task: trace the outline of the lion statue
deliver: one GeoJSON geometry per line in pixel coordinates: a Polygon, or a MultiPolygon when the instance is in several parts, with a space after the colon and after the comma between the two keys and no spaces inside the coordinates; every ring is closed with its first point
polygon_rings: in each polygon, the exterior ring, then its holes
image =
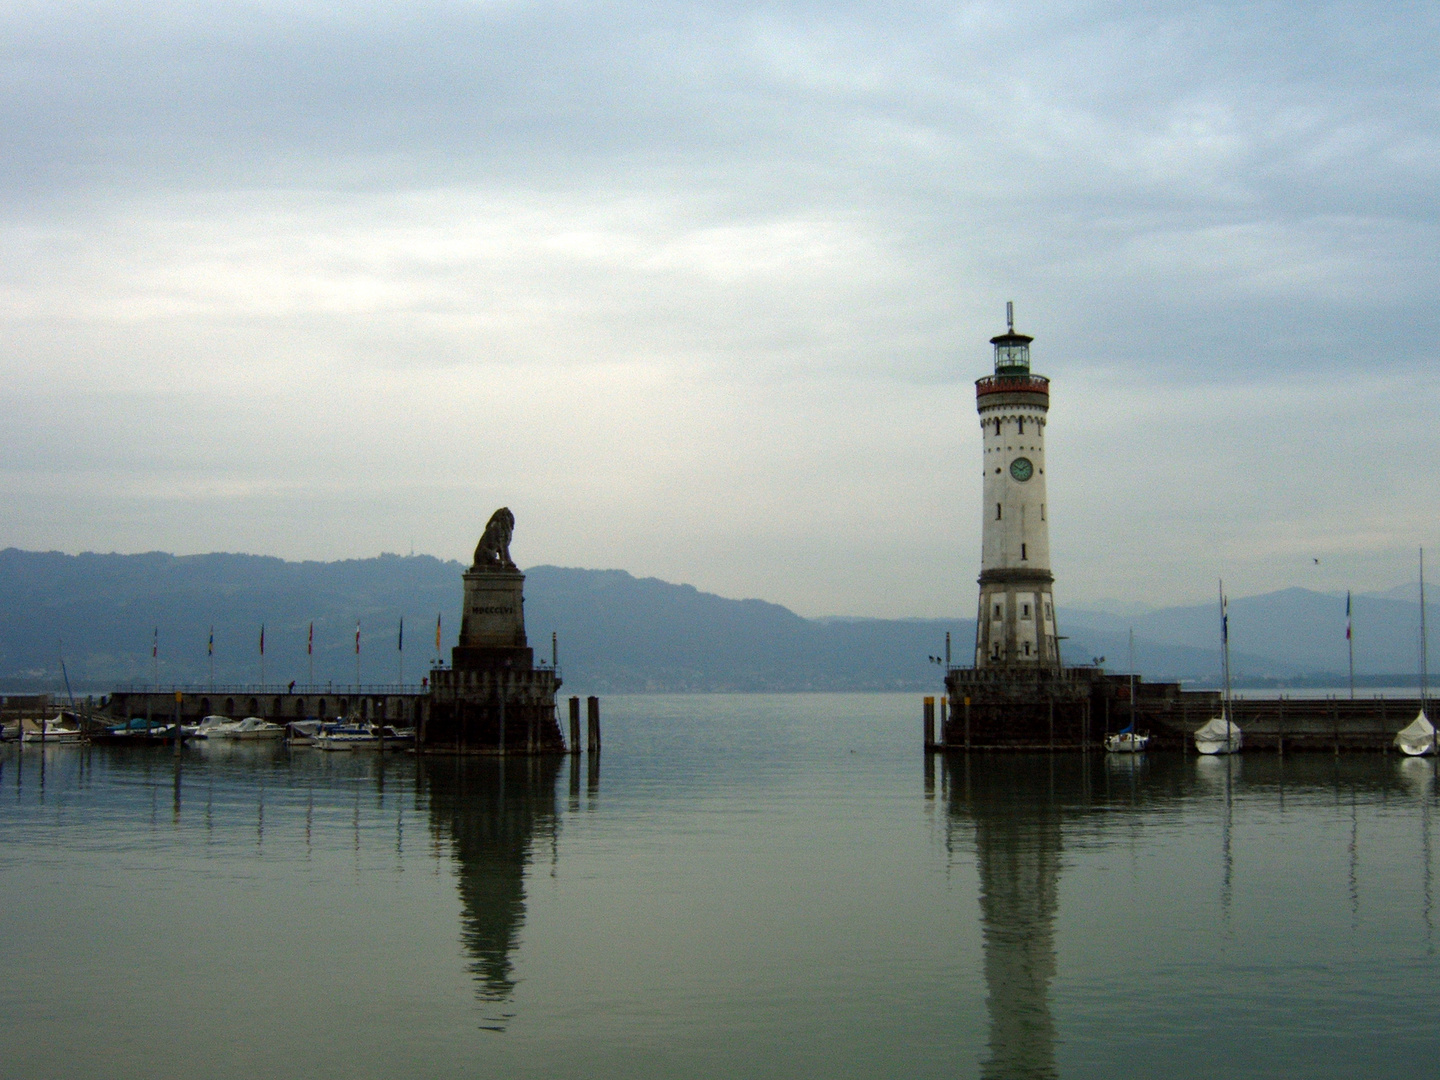
{"type": "Polygon", "coordinates": [[[507,508],[501,507],[491,516],[478,543],[474,557],[473,569],[498,569],[513,570],[517,568],[509,553],[509,546],[513,533],[515,522],[513,513],[507,508]]]}

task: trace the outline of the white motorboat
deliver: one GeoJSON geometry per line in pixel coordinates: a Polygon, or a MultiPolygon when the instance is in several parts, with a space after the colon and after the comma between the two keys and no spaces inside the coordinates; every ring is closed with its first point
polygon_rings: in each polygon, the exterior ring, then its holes
{"type": "Polygon", "coordinates": [[[1150,735],[1127,730],[1119,733],[1107,736],[1104,741],[1106,751],[1110,753],[1140,753],[1145,750],[1150,740],[1150,735]]]}
{"type": "Polygon", "coordinates": [[[330,751],[347,751],[375,749],[380,748],[380,738],[368,725],[350,724],[326,724],[312,737],[312,744],[320,749],[330,751]]]}
{"type": "Polygon", "coordinates": [[[1223,716],[1213,718],[1194,732],[1195,744],[1198,752],[1203,755],[1231,754],[1239,751],[1243,744],[1243,734],[1238,726],[1223,716]]]}
{"type": "Polygon", "coordinates": [[[227,726],[238,723],[227,716],[211,714],[204,717],[195,727],[193,735],[198,738],[209,738],[211,734],[227,726]]]}
{"type": "Polygon", "coordinates": [[[24,726],[22,741],[28,744],[35,744],[39,743],[52,744],[77,743],[83,741],[83,734],[78,727],[71,727],[65,723],[63,716],[57,716],[24,726]]]}
{"type": "Polygon", "coordinates": [[[284,736],[285,730],[281,725],[274,724],[257,717],[248,717],[241,720],[218,724],[207,729],[203,720],[196,733],[203,731],[205,738],[212,739],[244,740],[248,741],[278,739],[284,736]]]}
{"type": "Polygon", "coordinates": [[[1413,757],[1433,755],[1436,751],[1436,730],[1427,717],[1423,707],[1415,719],[1406,727],[1396,734],[1393,744],[1407,755],[1413,757]]]}

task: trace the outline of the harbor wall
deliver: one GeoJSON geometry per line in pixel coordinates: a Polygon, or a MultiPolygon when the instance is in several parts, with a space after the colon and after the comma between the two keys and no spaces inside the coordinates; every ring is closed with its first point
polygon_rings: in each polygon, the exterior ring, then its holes
{"type": "Polygon", "coordinates": [[[223,715],[238,718],[253,716],[281,725],[296,720],[349,718],[390,723],[399,726],[415,726],[424,721],[428,706],[428,689],[395,685],[372,686],[306,686],[293,689],[242,685],[207,688],[179,687],[142,690],[118,690],[100,700],[100,709],[117,721],[146,716],[158,720],[173,720],[178,692],[182,723],[195,723],[207,715],[223,715]]]}
{"type": "MultiPolygon", "coordinates": [[[[1132,679],[1092,668],[1069,668],[1057,673],[953,668],[946,675],[946,715],[932,750],[1081,750],[1102,748],[1105,737],[1131,725],[1150,734],[1152,748],[1193,751],[1193,732],[1223,711],[1219,691],[1184,690],[1176,683],[1148,683],[1138,678],[1132,679]]],[[[1413,721],[1422,706],[1419,697],[1307,698],[1235,699],[1230,714],[1243,731],[1246,750],[1389,751],[1396,733],[1413,721]]]]}

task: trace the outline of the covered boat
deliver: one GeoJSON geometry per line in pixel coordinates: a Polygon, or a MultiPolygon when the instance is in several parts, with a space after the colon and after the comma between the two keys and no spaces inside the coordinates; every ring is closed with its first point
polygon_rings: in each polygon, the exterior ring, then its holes
{"type": "Polygon", "coordinates": [[[1227,754],[1239,752],[1243,744],[1243,735],[1238,725],[1223,716],[1212,718],[1194,733],[1195,744],[1198,752],[1204,755],[1227,754]]]}
{"type": "Polygon", "coordinates": [[[1436,750],[1436,730],[1430,722],[1422,708],[1413,722],[1397,733],[1394,739],[1394,745],[1407,755],[1416,757],[1434,754],[1436,750]]]}
{"type": "Polygon", "coordinates": [[[316,736],[320,733],[324,725],[321,720],[304,720],[300,721],[292,721],[286,725],[286,740],[293,745],[312,745],[316,736]]]}

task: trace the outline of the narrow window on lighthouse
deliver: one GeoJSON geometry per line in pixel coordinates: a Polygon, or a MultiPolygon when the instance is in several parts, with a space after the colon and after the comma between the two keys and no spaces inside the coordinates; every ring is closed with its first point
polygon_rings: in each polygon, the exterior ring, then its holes
{"type": "Polygon", "coordinates": [[[1017,421],[1018,434],[1024,434],[1024,422],[1023,418],[1019,418],[1017,421]]]}
{"type": "Polygon", "coordinates": [[[1002,520],[1002,504],[997,503],[997,507],[996,520],[1002,520]]]}
{"type": "Polygon", "coordinates": [[[1001,433],[1001,420],[997,418],[995,421],[995,433],[998,437],[1001,433]]]}
{"type": "Polygon", "coordinates": [[[1030,656],[1030,642],[1027,640],[1024,644],[1024,652],[1026,656],[1030,656]]]}
{"type": "Polygon", "coordinates": [[[1003,606],[997,603],[994,608],[994,617],[997,621],[1003,618],[1003,606]]]}
{"type": "Polygon", "coordinates": [[[1022,543],[1021,548],[1021,557],[1022,561],[1027,561],[1026,544],[1022,543]]]}

